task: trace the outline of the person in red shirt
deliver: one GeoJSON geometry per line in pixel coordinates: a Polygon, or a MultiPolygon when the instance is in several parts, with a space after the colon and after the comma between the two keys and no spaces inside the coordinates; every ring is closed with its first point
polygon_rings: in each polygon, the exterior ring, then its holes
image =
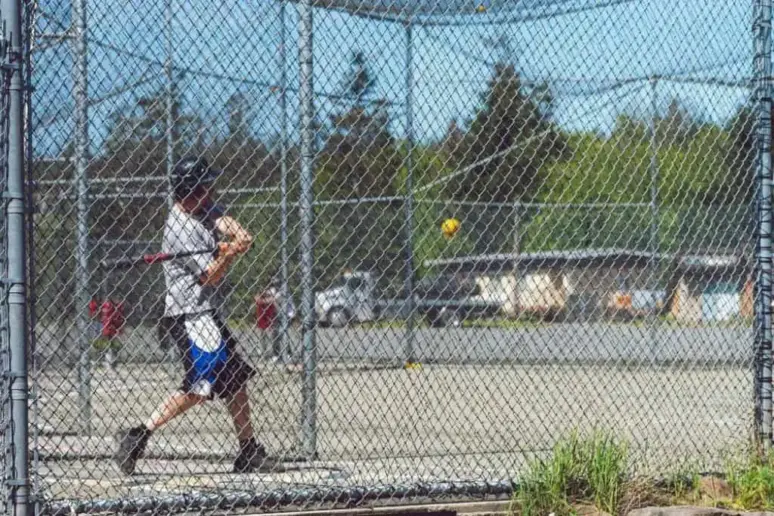
{"type": "Polygon", "coordinates": [[[272,355],[272,360],[277,360],[279,357],[279,351],[274,342],[275,341],[274,334],[277,321],[277,299],[272,287],[257,295],[255,299],[256,305],[256,324],[262,335],[262,343],[264,350],[270,347],[272,355]],[[271,345],[267,346],[267,340],[271,341],[271,345]]]}
{"type": "Polygon", "coordinates": [[[102,336],[107,339],[112,341],[118,336],[124,325],[123,310],[123,303],[116,303],[109,299],[102,304],[101,312],[102,322],[102,336]]]}

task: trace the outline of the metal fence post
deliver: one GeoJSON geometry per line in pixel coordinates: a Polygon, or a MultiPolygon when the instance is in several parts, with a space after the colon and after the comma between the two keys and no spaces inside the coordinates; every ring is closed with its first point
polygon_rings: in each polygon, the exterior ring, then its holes
{"type": "Polygon", "coordinates": [[[415,328],[416,310],[414,300],[414,285],[413,212],[414,208],[413,175],[414,171],[413,152],[414,143],[413,126],[413,96],[412,92],[413,84],[413,33],[412,23],[410,19],[405,24],[406,40],[406,73],[405,77],[406,89],[405,95],[407,152],[406,159],[407,176],[406,174],[405,229],[406,262],[405,267],[405,293],[407,297],[408,312],[404,348],[404,361],[406,365],[411,365],[416,361],[414,345],[415,337],[415,328]]]}
{"type": "Polygon", "coordinates": [[[650,327],[650,344],[653,363],[657,361],[658,357],[656,329],[659,314],[657,293],[659,289],[660,278],[659,261],[658,255],[660,247],[659,242],[658,175],[658,141],[656,121],[657,117],[657,89],[658,77],[654,76],[650,79],[651,93],[651,113],[649,118],[650,154],[649,171],[651,186],[651,195],[650,206],[651,210],[650,237],[650,250],[652,254],[650,262],[651,280],[651,288],[653,292],[653,307],[651,315],[652,319],[650,327]]]}
{"type": "Polygon", "coordinates": [[[288,227],[287,182],[288,178],[287,155],[287,69],[285,16],[286,6],[285,0],[280,1],[280,46],[279,50],[280,62],[280,121],[281,125],[280,144],[280,165],[281,169],[280,188],[281,192],[280,209],[281,213],[280,230],[281,242],[280,246],[281,260],[280,270],[281,292],[282,305],[279,319],[280,325],[280,347],[282,360],[286,361],[287,357],[292,354],[289,348],[289,324],[288,311],[290,304],[290,297],[288,271],[288,227]]]}
{"type": "Polygon", "coordinates": [[[513,206],[514,214],[514,218],[513,223],[514,227],[513,250],[513,256],[512,271],[514,279],[513,286],[514,291],[513,296],[514,301],[512,309],[514,318],[519,319],[521,315],[519,308],[519,290],[520,258],[522,250],[522,238],[521,231],[522,227],[521,212],[521,203],[517,201],[513,206]]]}
{"type": "Polygon", "coordinates": [[[166,172],[168,183],[168,208],[171,210],[174,204],[173,188],[172,183],[172,175],[175,162],[174,149],[174,126],[176,122],[174,118],[175,93],[173,63],[173,57],[174,53],[172,27],[173,19],[172,0],[165,0],[165,29],[164,29],[166,52],[166,57],[164,65],[166,84],[166,133],[165,137],[166,141],[166,172]]]}
{"type": "Polygon", "coordinates": [[[755,394],[756,422],[759,444],[764,452],[770,448],[772,436],[771,363],[772,330],[771,309],[772,289],[771,192],[772,181],[771,174],[771,110],[772,106],[771,89],[771,0],[756,0],[755,63],[756,97],[758,111],[757,138],[757,148],[758,152],[756,178],[758,197],[756,263],[757,274],[756,289],[755,358],[756,362],[755,394]]]}
{"type": "Polygon", "coordinates": [[[302,335],[303,345],[302,422],[302,453],[305,457],[312,458],[316,456],[316,368],[317,364],[316,335],[316,327],[313,268],[314,264],[314,242],[313,230],[314,216],[313,195],[314,140],[313,55],[312,51],[313,37],[312,27],[313,17],[311,0],[304,0],[298,3],[299,17],[299,53],[300,79],[299,96],[301,113],[300,124],[301,141],[300,158],[301,162],[300,179],[300,201],[299,206],[301,230],[301,275],[302,297],[301,304],[303,323],[302,335]]]}
{"type": "Polygon", "coordinates": [[[78,344],[79,358],[79,404],[81,431],[87,434],[91,432],[91,390],[90,343],[88,336],[89,316],[88,312],[90,275],[89,266],[89,230],[88,221],[89,211],[88,194],[89,188],[87,172],[88,136],[88,90],[86,33],[86,0],[73,0],[74,79],[75,125],[74,139],[77,198],[75,286],[76,340],[78,344]]]}
{"type": "MultiPolygon", "coordinates": [[[[28,433],[32,431],[32,436],[28,438],[32,446],[31,460],[32,476],[30,482],[33,496],[40,491],[39,432],[39,417],[40,413],[38,375],[38,361],[36,332],[37,324],[37,307],[35,229],[35,208],[33,195],[34,189],[33,142],[32,67],[32,45],[34,34],[33,8],[28,2],[24,9],[24,39],[23,43],[25,80],[24,114],[25,134],[25,180],[27,209],[26,226],[27,278],[28,334],[28,370],[32,380],[32,386],[28,386],[31,399],[32,419],[28,424],[28,433]]],[[[41,501],[36,498],[34,507],[29,510],[36,514],[40,512],[41,501]]]]}
{"type": "Polygon", "coordinates": [[[9,47],[5,62],[7,78],[8,111],[7,162],[8,170],[6,198],[7,250],[8,312],[9,366],[12,440],[13,470],[7,481],[11,491],[11,500],[15,516],[23,516],[29,513],[28,405],[29,397],[27,376],[28,372],[26,274],[24,157],[24,124],[23,117],[24,89],[21,12],[21,0],[2,0],[0,11],[8,40],[9,47]]]}

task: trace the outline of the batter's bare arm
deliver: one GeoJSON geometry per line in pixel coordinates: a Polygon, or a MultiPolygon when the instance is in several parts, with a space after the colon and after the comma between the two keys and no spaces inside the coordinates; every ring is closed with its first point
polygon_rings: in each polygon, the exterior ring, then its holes
{"type": "Polygon", "coordinates": [[[223,215],[215,220],[216,229],[225,236],[235,242],[240,244],[245,247],[245,251],[250,247],[253,241],[252,235],[241,226],[234,218],[227,215],[223,215]]]}
{"type": "Polygon", "coordinates": [[[237,255],[244,252],[243,246],[236,242],[219,243],[219,251],[217,256],[208,266],[205,271],[200,277],[200,281],[202,285],[214,285],[220,282],[237,255]]]}

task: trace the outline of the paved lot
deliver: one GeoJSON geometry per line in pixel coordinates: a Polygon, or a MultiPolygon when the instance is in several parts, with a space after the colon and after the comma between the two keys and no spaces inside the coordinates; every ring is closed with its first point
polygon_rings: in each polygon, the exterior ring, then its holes
{"type": "MultiPolygon", "coordinates": [[[[36,423],[41,431],[35,446],[40,456],[39,489],[53,499],[130,499],[198,492],[202,493],[460,480],[507,480],[517,477],[529,459],[545,454],[558,438],[573,428],[603,427],[630,441],[635,466],[643,472],[662,473],[687,461],[706,469],[721,468],[723,453],[738,453],[752,431],[752,332],[746,328],[651,328],[625,324],[574,324],[514,329],[419,329],[415,336],[415,351],[424,368],[412,371],[374,364],[403,361],[404,329],[319,329],[317,340],[319,361],[316,396],[316,460],[290,463],[291,470],[274,474],[233,475],[228,472],[236,445],[224,407],[218,404],[198,408],[156,434],[136,477],[124,479],[108,458],[115,444],[112,435],[118,428],[143,422],[179,380],[179,365],[164,362],[153,328],[129,329],[123,338],[119,364],[115,372],[96,365],[92,372],[92,430],[88,435],[81,431],[74,338],[60,327],[39,325],[37,347],[40,369],[36,423]]],[[[245,352],[261,371],[251,390],[257,432],[274,454],[290,458],[300,455],[302,375],[265,362],[266,340],[255,330],[236,330],[245,352]]],[[[300,336],[295,329],[290,338],[297,352],[300,336]]]]}
{"type": "MultiPolygon", "coordinates": [[[[634,362],[648,364],[681,361],[697,365],[748,365],[752,359],[752,329],[747,327],[680,327],[593,323],[570,323],[512,329],[490,328],[422,328],[415,331],[413,343],[416,355],[421,361],[457,364],[464,363],[494,363],[513,362],[547,364],[610,363],[634,362]]],[[[320,360],[402,361],[407,340],[406,330],[402,328],[375,329],[354,326],[346,329],[318,329],[316,341],[320,360]]],[[[38,331],[37,344],[42,363],[54,365],[77,363],[74,334],[59,325],[41,325],[38,331]]],[[[153,328],[128,328],[123,338],[122,359],[146,362],[151,357],[161,357],[156,334],[153,328]]],[[[236,333],[246,351],[252,356],[260,356],[269,346],[257,329],[236,329],[236,333]]],[[[294,327],[289,338],[294,352],[299,353],[301,340],[298,330],[294,327]]]]}
{"type": "MultiPolygon", "coordinates": [[[[540,365],[427,365],[421,370],[384,369],[358,370],[328,363],[322,366],[317,377],[317,461],[291,464],[296,469],[279,474],[233,475],[228,473],[235,443],[222,405],[201,406],[164,429],[151,441],[148,458],[139,464],[139,476],[124,479],[107,457],[115,445],[111,436],[117,428],[141,422],[177,382],[176,368],[157,365],[121,365],[115,372],[95,369],[93,381],[93,428],[90,437],[79,432],[75,372],[48,370],[41,374],[37,422],[43,432],[36,444],[41,455],[40,486],[48,497],[73,499],[133,498],[180,493],[383,484],[418,481],[501,480],[516,478],[527,460],[545,453],[559,436],[574,428],[604,427],[631,441],[634,463],[640,471],[662,473],[688,460],[707,469],[722,467],[722,452],[736,452],[745,442],[752,425],[752,374],[745,368],[647,367],[540,365]]],[[[264,363],[252,390],[256,429],[275,455],[298,455],[301,413],[301,377],[264,363]]]]}
{"type": "MultiPolygon", "coordinates": [[[[750,359],[752,346],[752,330],[741,328],[698,328],[640,327],[630,324],[555,324],[532,328],[508,329],[488,328],[435,329],[423,328],[415,333],[415,347],[417,356],[426,361],[457,363],[461,362],[484,363],[507,361],[549,363],[651,361],[689,361],[695,363],[739,363],[750,359]]],[[[407,334],[404,329],[362,329],[355,327],[347,331],[326,329],[319,332],[320,353],[324,357],[362,357],[372,359],[386,359],[402,356],[407,334]]]]}

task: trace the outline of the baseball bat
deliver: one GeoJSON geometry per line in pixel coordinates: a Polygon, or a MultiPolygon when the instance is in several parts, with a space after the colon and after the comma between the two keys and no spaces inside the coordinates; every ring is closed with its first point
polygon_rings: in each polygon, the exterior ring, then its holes
{"type": "Polygon", "coordinates": [[[114,260],[104,260],[101,262],[103,267],[108,266],[112,266],[116,268],[130,267],[138,265],[160,263],[175,259],[187,257],[200,254],[212,254],[216,252],[217,248],[206,249],[173,253],[166,253],[162,252],[145,254],[134,257],[122,258],[114,260]]]}

